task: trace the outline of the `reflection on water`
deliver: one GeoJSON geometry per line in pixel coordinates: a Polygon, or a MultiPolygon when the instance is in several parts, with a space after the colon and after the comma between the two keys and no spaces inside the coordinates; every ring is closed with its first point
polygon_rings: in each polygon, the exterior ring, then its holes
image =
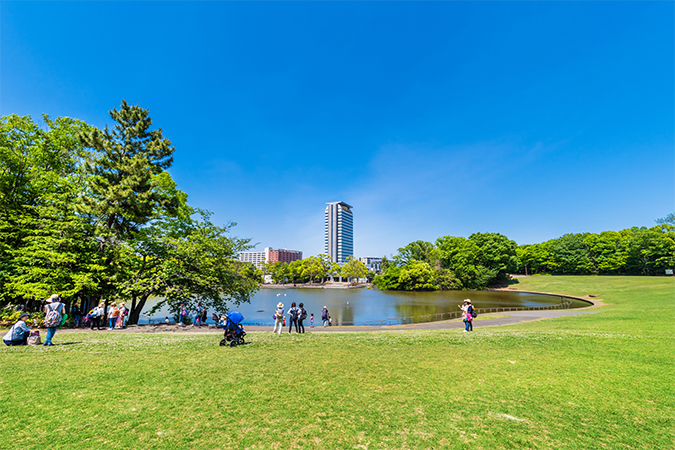
{"type": "MultiPolygon", "coordinates": [[[[323,306],[327,306],[334,323],[360,324],[368,322],[414,317],[416,321],[434,320],[434,314],[439,315],[459,311],[458,305],[466,298],[470,298],[477,309],[492,308],[546,306],[562,303],[562,297],[554,296],[503,291],[447,291],[425,292],[389,292],[369,289],[262,289],[253,298],[251,303],[234,308],[244,314],[246,324],[263,323],[273,323],[272,316],[277,304],[281,301],[287,311],[292,302],[303,303],[308,315],[305,325],[309,326],[309,316],[313,312],[315,317],[314,324],[321,324],[321,311],[323,306]]],[[[163,309],[155,314],[155,318],[174,317],[170,311],[163,309]]],[[[572,300],[572,308],[588,306],[587,302],[566,298],[566,302],[572,300]]],[[[149,310],[153,304],[151,298],[145,309],[149,310]]],[[[147,318],[142,317],[139,323],[148,323],[147,318]]],[[[209,324],[211,315],[214,311],[208,312],[209,324]]]]}

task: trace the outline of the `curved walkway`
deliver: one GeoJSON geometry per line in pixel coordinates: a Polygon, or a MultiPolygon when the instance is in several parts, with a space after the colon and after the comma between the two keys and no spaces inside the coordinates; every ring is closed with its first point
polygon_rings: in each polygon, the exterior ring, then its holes
{"type": "MultiPolygon", "coordinates": [[[[605,305],[600,299],[589,297],[583,297],[563,296],[591,302],[592,306],[575,309],[530,310],[487,313],[479,315],[475,322],[475,327],[488,327],[515,324],[530,321],[576,315],[589,314],[600,312],[597,308],[605,305]],[[483,319],[482,317],[497,316],[501,317],[483,319]]],[[[333,326],[327,327],[317,326],[311,329],[307,324],[305,328],[307,333],[320,332],[350,332],[396,330],[431,330],[460,329],[464,328],[464,323],[458,319],[400,325],[378,326],[333,326]]],[[[163,324],[155,325],[133,325],[121,330],[114,330],[113,333],[210,333],[217,334],[222,333],[222,329],[217,329],[212,325],[203,327],[183,326],[163,324]]],[[[271,332],[271,326],[245,326],[246,332],[271,332]]],[[[63,329],[58,332],[91,332],[87,327],[78,329],[63,329]]],[[[552,293],[540,293],[542,294],[561,295],[552,293]]],[[[531,291],[514,291],[518,292],[533,292],[531,291]]],[[[97,332],[104,333],[105,329],[97,332]]],[[[287,333],[287,326],[283,331],[287,333]]]]}

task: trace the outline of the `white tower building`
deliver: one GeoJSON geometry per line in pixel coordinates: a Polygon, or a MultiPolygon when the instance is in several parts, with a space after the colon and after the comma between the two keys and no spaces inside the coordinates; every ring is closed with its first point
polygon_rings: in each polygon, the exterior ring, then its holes
{"type": "Polygon", "coordinates": [[[348,257],[354,257],[353,240],[353,219],[352,206],[342,202],[331,202],[327,204],[325,212],[325,253],[329,255],[332,261],[341,264],[346,263],[348,257]]]}

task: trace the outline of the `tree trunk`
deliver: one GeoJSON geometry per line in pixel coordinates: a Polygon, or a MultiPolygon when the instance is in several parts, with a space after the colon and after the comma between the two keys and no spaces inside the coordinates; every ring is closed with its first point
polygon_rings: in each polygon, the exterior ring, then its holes
{"type": "Polygon", "coordinates": [[[152,293],[152,291],[143,294],[136,304],[136,298],[135,296],[132,302],[132,308],[130,312],[129,319],[129,324],[137,324],[139,319],[140,314],[145,305],[147,300],[152,293]]]}

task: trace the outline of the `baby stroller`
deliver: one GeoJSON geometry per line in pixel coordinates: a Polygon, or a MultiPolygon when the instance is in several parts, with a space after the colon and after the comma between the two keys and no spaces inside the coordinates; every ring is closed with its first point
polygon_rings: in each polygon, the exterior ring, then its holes
{"type": "Polygon", "coordinates": [[[223,326],[224,332],[224,338],[220,342],[220,346],[227,346],[229,341],[229,346],[233,347],[237,345],[241,345],[245,343],[244,338],[246,334],[241,324],[244,319],[243,315],[237,311],[233,311],[222,317],[221,320],[225,322],[223,326]]]}

